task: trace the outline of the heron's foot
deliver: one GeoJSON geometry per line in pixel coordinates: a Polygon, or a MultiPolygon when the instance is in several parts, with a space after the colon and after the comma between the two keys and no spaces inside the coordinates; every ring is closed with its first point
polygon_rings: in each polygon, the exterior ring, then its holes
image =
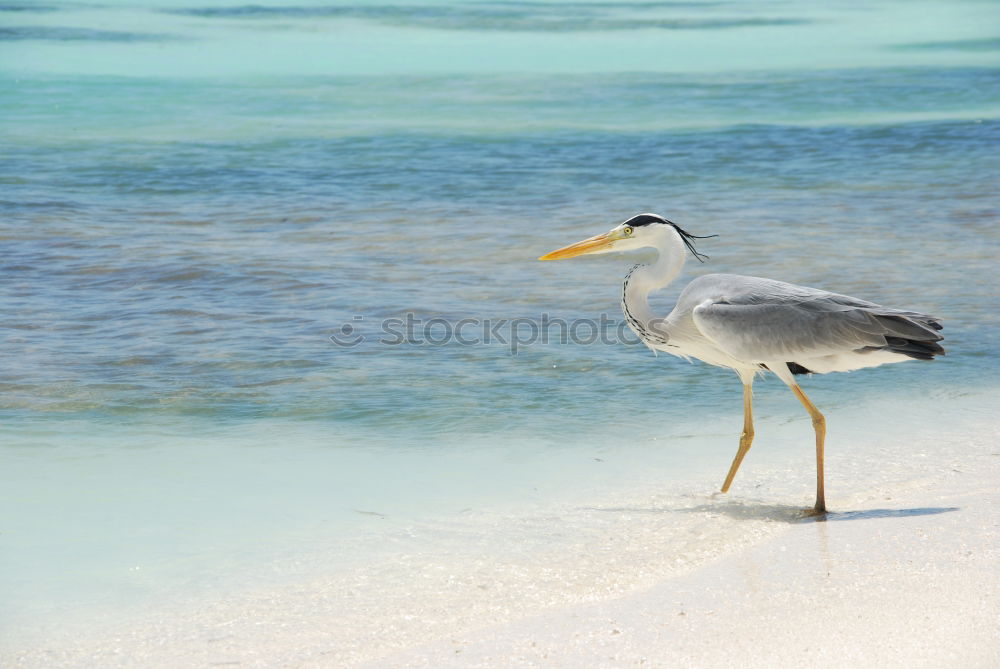
{"type": "Polygon", "coordinates": [[[826,516],[828,512],[827,511],[825,505],[818,504],[811,508],[803,509],[802,513],[804,517],[815,517],[817,518],[826,516]]]}

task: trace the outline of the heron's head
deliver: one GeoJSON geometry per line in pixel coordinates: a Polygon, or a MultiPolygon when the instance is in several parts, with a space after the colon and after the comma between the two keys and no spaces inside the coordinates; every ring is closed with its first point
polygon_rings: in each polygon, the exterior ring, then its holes
{"type": "Polygon", "coordinates": [[[648,213],[644,213],[633,217],[616,226],[609,231],[556,250],[541,256],[538,260],[549,260],[570,258],[582,255],[636,250],[644,248],[662,248],[666,240],[672,237],[678,237],[696,257],[700,261],[708,257],[698,253],[691,239],[702,238],[688,233],[674,223],[660,216],[648,213]]]}

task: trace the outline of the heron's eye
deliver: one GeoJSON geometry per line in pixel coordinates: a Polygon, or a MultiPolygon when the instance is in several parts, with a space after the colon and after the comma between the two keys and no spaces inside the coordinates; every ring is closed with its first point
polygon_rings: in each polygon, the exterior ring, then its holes
{"type": "Polygon", "coordinates": [[[624,235],[626,236],[630,236],[634,233],[632,232],[634,231],[632,227],[625,227],[623,230],[624,235]]]}

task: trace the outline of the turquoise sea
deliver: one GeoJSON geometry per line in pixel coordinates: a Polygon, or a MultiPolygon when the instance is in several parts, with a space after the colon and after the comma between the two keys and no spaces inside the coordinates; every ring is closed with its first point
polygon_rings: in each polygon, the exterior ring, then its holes
{"type": "MultiPolygon", "coordinates": [[[[890,440],[987,418],[999,399],[1000,3],[969,0],[802,3],[785,1],[581,2],[577,1],[387,2],[161,0],[157,3],[2,0],[0,15],[0,654],[69,627],[110,624],[181,601],[205,601],[404,555],[554,545],[560,533],[517,525],[529,514],[654,489],[665,507],[720,483],[738,442],[741,386],[730,372],[651,353],[620,332],[619,283],[633,260],[619,256],[540,264],[536,257],[647,210],[663,214],[699,235],[708,263],[689,262],[681,281],[712,270],[768,276],[935,314],[945,322],[947,358],[804,380],[803,384],[830,421],[829,505],[882,462],[866,460],[876,435],[890,440]]],[[[759,382],[757,441],[730,496],[761,495],[778,482],[792,486],[788,503],[809,504],[813,473],[809,419],[779,381],[759,382]]],[[[878,475],[884,483],[919,473],[917,465],[891,462],[878,475]]],[[[565,516],[565,536],[593,531],[587,517],[565,516]]],[[[658,539],[682,558],[686,549],[665,528],[658,539]]]]}

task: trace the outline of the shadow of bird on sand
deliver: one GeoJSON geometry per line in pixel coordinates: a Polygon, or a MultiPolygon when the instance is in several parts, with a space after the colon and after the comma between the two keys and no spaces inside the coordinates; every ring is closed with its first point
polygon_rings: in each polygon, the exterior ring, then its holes
{"type": "Polygon", "coordinates": [[[695,513],[724,515],[737,520],[767,520],[790,523],[819,522],[911,517],[941,514],[960,510],[960,507],[928,507],[897,509],[863,509],[850,511],[832,512],[816,515],[800,506],[731,502],[702,504],[684,508],[666,508],[614,507],[594,508],[588,509],[595,511],[626,513],[695,513]]]}

